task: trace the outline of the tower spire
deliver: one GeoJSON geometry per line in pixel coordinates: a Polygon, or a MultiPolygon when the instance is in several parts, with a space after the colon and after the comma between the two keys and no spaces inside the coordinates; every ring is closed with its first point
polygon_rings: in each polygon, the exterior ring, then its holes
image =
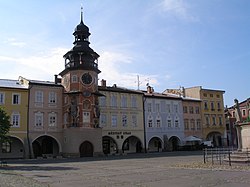
{"type": "Polygon", "coordinates": [[[83,23],[83,5],[81,5],[81,23],[83,23]]]}

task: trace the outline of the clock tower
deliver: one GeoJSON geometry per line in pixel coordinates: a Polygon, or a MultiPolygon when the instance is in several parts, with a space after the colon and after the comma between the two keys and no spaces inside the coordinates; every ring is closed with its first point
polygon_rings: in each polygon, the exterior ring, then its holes
{"type": "Polygon", "coordinates": [[[62,84],[64,88],[64,102],[63,106],[64,116],[64,154],[80,156],[82,157],[87,156],[92,156],[96,154],[100,154],[102,151],[102,135],[101,128],[99,128],[99,115],[98,96],[100,95],[98,91],[98,75],[101,71],[98,68],[98,60],[99,56],[90,46],[89,38],[90,34],[89,29],[83,22],[83,13],[81,7],[81,18],[80,22],[76,27],[73,33],[74,37],[73,48],[64,55],[65,65],[65,69],[59,74],[62,78],[62,84]]]}

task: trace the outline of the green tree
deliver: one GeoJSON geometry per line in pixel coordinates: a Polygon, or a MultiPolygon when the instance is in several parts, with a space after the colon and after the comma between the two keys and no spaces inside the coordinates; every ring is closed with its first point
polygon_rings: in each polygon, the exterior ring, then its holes
{"type": "Polygon", "coordinates": [[[5,142],[9,141],[9,139],[7,135],[7,134],[9,131],[11,125],[10,122],[10,116],[5,112],[3,108],[0,107],[0,142],[1,144],[5,142]]]}

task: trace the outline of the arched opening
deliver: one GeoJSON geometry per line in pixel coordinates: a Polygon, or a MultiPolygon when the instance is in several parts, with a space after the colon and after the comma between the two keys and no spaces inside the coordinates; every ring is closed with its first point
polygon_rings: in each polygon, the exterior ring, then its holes
{"type": "Polygon", "coordinates": [[[142,144],[139,138],[138,138],[134,136],[129,136],[131,137],[126,138],[123,143],[122,148],[122,152],[125,153],[141,153],[142,151],[142,144]]]}
{"type": "Polygon", "coordinates": [[[24,144],[23,143],[19,138],[15,137],[9,137],[11,141],[0,144],[0,158],[24,158],[25,154],[24,144]]]}
{"type": "Polygon", "coordinates": [[[170,150],[175,151],[177,151],[179,147],[180,143],[180,139],[178,137],[174,136],[172,136],[169,140],[170,150]]]}
{"type": "Polygon", "coordinates": [[[117,144],[113,138],[108,136],[105,136],[102,138],[103,152],[105,155],[111,154],[115,154],[118,153],[118,148],[117,144]]]}
{"type": "Polygon", "coordinates": [[[206,140],[212,141],[213,147],[221,147],[223,146],[222,135],[221,133],[217,132],[210,132],[207,136],[206,140]]]}
{"type": "Polygon", "coordinates": [[[59,155],[59,145],[57,141],[52,137],[45,135],[46,136],[42,136],[33,141],[32,145],[34,157],[36,158],[38,157],[42,157],[46,158],[50,157],[54,157],[58,155],[59,155]]]}
{"type": "Polygon", "coordinates": [[[88,141],[84,141],[80,146],[79,150],[80,154],[80,157],[93,157],[93,153],[94,149],[92,143],[88,141]]]}
{"type": "Polygon", "coordinates": [[[149,142],[148,145],[148,151],[151,152],[161,152],[162,150],[162,142],[160,138],[158,137],[152,137],[149,142]]]}

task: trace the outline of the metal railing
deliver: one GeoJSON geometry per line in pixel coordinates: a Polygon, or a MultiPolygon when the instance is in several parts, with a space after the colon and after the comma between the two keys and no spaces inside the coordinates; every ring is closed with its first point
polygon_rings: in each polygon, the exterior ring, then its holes
{"type": "Polygon", "coordinates": [[[233,164],[231,163],[238,164],[246,164],[250,165],[250,148],[240,149],[242,150],[237,150],[237,148],[206,148],[204,149],[203,150],[203,160],[204,164],[209,163],[213,164],[212,165],[216,164],[223,165],[227,165],[231,166],[233,164]]]}

